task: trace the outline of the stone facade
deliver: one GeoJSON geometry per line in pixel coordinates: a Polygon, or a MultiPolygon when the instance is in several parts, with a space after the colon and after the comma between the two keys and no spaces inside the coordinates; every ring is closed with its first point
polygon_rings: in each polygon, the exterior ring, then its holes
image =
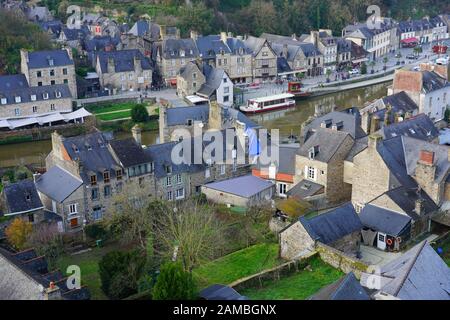
{"type": "Polygon", "coordinates": [[[192,70],[189,70],[189,72],[183,72],[177,75],[177,92],[178,96],[183,97],[195,94],[206,81],[205,76],[196,63],[189,63],[192,64],[192,70]]]}
{"type": "MultiPolygon", "coordinates": [[[[68,112],[72,112],[72,98],[53,98],[48,100],[42,100],[42,99],[32,102],[18,103],[14,103],[3,105],[0,104],[0,118],[17,118],[24,117],[37,116],[56,112],[60,112],[64,113],[68,112]]],[[[55,92],[49,90],[52,94],[55,92]]]]}
{"type": "MultiPolygon", "coordinates": [[[[68,65],[56,66],[49,66],[41,68],[29,68],[29,55],[28,51],[22,49],[20,52],[21,54],[21,71],[26,77],[30,86],[41,86],[59,84],[64,84],[68,85],[73,98],[77,98],[77,91],[75,67],[73,60],[72,52],[70,48],[67,48],[66,51],[72,63],[68,65]]],[[[49,61],[51,61],[51,56],[49,56],[49,61]]]]}
{"type": "Polygon", "coordinates": [[[272,49],[267,41],[265,41],[264,44],[259,51],[254,54],[252,59],[253,79],[274,79],[277,75],[277,58],[276,54],[272,49]]]}
{"type": "Polygon", "coordinates": [[[300,255],[306,253],[310,251],[314,251],[315,247],[315,242],[309,235],[306,231],[301,223],[297,221],[279,234],[280,252],[280,256],[285,259],[290,260],[294,259],[300,255]]]}

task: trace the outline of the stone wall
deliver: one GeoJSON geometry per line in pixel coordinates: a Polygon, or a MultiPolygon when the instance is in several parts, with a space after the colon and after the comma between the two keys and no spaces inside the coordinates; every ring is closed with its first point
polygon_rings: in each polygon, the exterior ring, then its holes
{"type": "Polygon", "coordinates": [[[279,237],[280,251],[280,256],[283,258],[288,260],[297,258],[301,254],[310,251],[314,251],[315,241],[312,239],[299,221],[297,221],[280,233],[279,237]]]}
{"type": "Polygon", "coordinates": [[[0,118],[7,118],[32,117],[36,117],[51,113],[58,112],[66,113],[68,112],[72,112],[72,98],[62,98],[60,99],[54,99],[34,101],[35,102],[18,103],[3,105],[0,108],[0,118]],[[19,111],[19,116],[16,115],[16,109],[20,110],[19,111]],[[33,107],[37,107],[36,112],[33,112],[33,107]]]}
{"type": "Polygon", "coordinates": [[[235,281],[228,285],[238,292],[248,288],[260,287],[263,281],[277,281],[284,277],[288,276],[303,270],[307,267],[310,260],[318,254],[314,252],[300,259],[290,261],[273,268],[265,270],[261,272],[235,281]]]}
{"type": "Polygon", "coordinates": [[[356,277],[360,279],[361,272],[365,272],[369,266],[360,260],[344,253],[336,249],[322,243],[318,242],[316,245],[316,249],[319,254],[320,258],[325,262],[338,269],[346,273],[352,272],[353,271],[356,277]]]}

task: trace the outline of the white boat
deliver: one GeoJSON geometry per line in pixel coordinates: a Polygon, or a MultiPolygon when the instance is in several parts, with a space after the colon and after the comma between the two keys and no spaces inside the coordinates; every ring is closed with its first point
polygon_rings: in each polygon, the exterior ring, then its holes
{"type": "Polygon", "coordinates": [[[247,101],[247,105],[241,106],[240,110],[245,113],[257,113],[270,111],[287,108],[295,106],[295,95],[288,93],[282,93],[284,94],[279,94],[265,97],[250,99],[247,101]]]}

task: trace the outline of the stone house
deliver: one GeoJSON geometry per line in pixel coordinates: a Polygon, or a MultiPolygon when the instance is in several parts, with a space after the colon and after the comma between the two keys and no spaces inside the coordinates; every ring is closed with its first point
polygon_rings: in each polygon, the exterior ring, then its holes
{"type": "Polygon", "coordinates": [[[177,80],[176,78],[182,68],[190,61],[196,60],[199,56],[198,50],[194,40],[192,39],[178,39],[168,38],[154,44],[152,59],[156,62],[157,69],[164,82],[169,85],[175,86],[177,80]]]}
{"type": "Polygon", "coordinates": [[[244,39],[244,44],[249,51],[252,52],[252,65],[253,79],[272,80],[276,78],[277,74],[277,55],[271,47],[269,42],[266,39],[249,36],[244,39]]]}
{"type": "Polygon", "coordinates": [[[177,76],[177,95],[181,97],[187,97],[185,96],[195,95],[196,93],[206,81],[206,77],[203,73],[203,66],[194,61],[190,61],[182,68],[181,68],[180,72],[177,76]]]}
{"type": "Polygon", "coordinates": [[[298,221],[295,222],[280,232],[279,236],[280,252],[281,257],[285,259],[292,260],[315,250],[318,241],[350,255],[355,255],[358,253],[361,239],[361,230],[363,226],[351,203],[347,203],[335,209],[311,218],[300,217],[298,221]]]}
{"type": "Polygon", "coordinates": [[[72,96],[75,100],[77,97],[77,92],[75,67],[71,49],[67,48],[62,50],[54,50],[29,52],[23,49],[20,51],[21,57],[21,73],[24,74],[30,87],[55,85],[58,84],[63,84],[69,87],[72,96]]]}
{"type": "Polygon", "coordinates": [[[99,76],[101,86],[108,89],[113,92],[120,91],[139,91],[148,90],[151,86],[153,69],[149,60],[137,49],[130,50],[110,51],[98,52],[96,66],[96,71],[99,76]]]}
{"type": "Polygon", "coordinates": [[[450,91],[450,85],[448,81],[448,73],[445,67],[440,66],[432,71],[426,70],[417,71],[403,70],[396,70],[392,87],[389,89],[388,94],[394,94],[403,91],[416,103],[419,108],[419,113],[424,113],[435,122],[443,119],[450,102],[448,95],[450,91]]]}
{"type": "Polygon", "coordinates": [[[179,137],[175,134],[180,128],[188,131],[192,137],[202,133],[209,129],[221,130],[231,128],[242,127],[242,130],[256,130],[260,126],[250,119],[237,109],[229,108],[219,105],[216,101],[212,101],[208,104],[172,108],[160,107],[159,120],[159,137],[161,143],[171,141],[178,141],[179,137]]]}
{"type": "Polygon", "coordinates": [[[396,92],[397,93],[383,97],[369,104],[360,110],[361,120],[361,126],[365,133],[369,134],[374,133],[381,129],[386,124],[396,123],[402,121],[418,114],[419,112],[419,108],[415,102],[411,99],[407,93],[403,91],[396,92]]]}
{"type": "Polygon", "coordinates": [[[353,45],[357,45],[352,42],[352,41],[342,38],[338,37],[337,39],[336,37],[337,51],[337,61],[338,67],[342,67],[349,64],[351,62],[356,63],[361,62],[357,60],[361,57],[354,57],[358,59],[353,59],[352,53],[352,49],[353,45]]]}
{"type": "Polygon", "coordinates": [[[323,62],[325,70],[324,74],[328,70],[333,71],[335,68],[338,61],[337,57],[338,51],[338,45],[337,40],[332,34],[332,30],[319,29],[319,31],[311,31],[310,35],[306,37],[303,41],[312,43],[320,51],[323,56],[324,61],[323,62]]]}
{"type": "Polygon", "coordinates": [[[275,182],[276,188],[276,196],[283,198],[287,197],[289,190],[293,188],[299,181],[295,168],[296,158],[296,154],[299,148],[298,144],[283,144],[279,146],[279,161],[267,166],[262,165],[258,160],[257,164],[252,167],[252,175],[275,182]]]}
{"type": "Polygon", "coordinates": [[[351,195],[351,185],[344,181],[344,161],[352,148],[355,141],[353,137],[347,132],[341,130],[340,123],[330,128],[319,128],[298,150],[295,164],[296,174],[301,180],[298,187],[294,187],[287,194],[295,197],[297,193],[309,185],[309,189],[317,191],[316,185],[320,185],[323,189],[320,201],[315,205],[319,207],[325,207],[335,205],[349,200],[351,195]]]}
{"type": "Polygon", "coordinates": [[[201,192],[205,195],[207,199],[214,202],[241,207],[249,207],[255,205],[261,205],[265,203],[269,203],[273,196],[275,187],[273,183],[264,179],[250,175],[243,176],[205,184],[201,188],[201,192]]]}
{"type": "Polygon", "coordinates": [[[436,16],[429,19],[429,20],[433,28],[432,33],[432,37],[431,41],[440,41],[444,39],[448,38],[448,28],[444,20],[440,16],[436,16]]]}
{"type": "Polygon", "coordinates": [[[252,72],[252,53],[245,45],[241,38],[234,38],[231,34],[223,32],[219,35],[198,36],[194,31],[191,36],[195,41],[201,58],[204,62],[216,68],[220,68],[226,71],[234,83],[246,83],[251,81],[253,75],[252,72]]]}
{"type": "Polygon", "coordinates": [[[83,43],[91,34],[91,33],[88,27],[84,25],[77,29],[65,27],[63,26],[56,40],[59,44],[78,51],[81,52],[83,43]]]}
{"type": "Polygon", "coordinates": [[[230,107],[233,105],[234,91],[234,85],[229,75],[224,69],[212,67],[208,65],[204,65],[203,69],[205,76],[205,81],[198,90],[196,94],[201,97],[209,100],[210,101],[215,101],[219,104],[226,107],[230,107]]]}
{"type": "Polygon", "coordinates": [[[65,84],[60,84],[46,85],[30,87],[26,78],[24,75],[10,75],[6,76],[0,76],[0,120],[17,119],[24,119],[32,117],[46,116],[57,112],[66,113],[72,111],[72,95],[69,87],[65,84]]]}
{"type": "Polygon", "coordinates": [[[45,219],[44,211],[44,207],[36,189],[34,182],[31,180],[23,180],[18,182],[9,184],[9,183],[4,182],[4,187],[0,194],[0,216],[7,217],[21,217],[32,223],[39,223],[45,219]]]}
{"type": "Polygon", "coordinates": [[[371,28],[365,23],[358,23],[346,26],[343,30],[342,35],[345,39],[350,40],[360,46],[369,53],[370,60],[375,60],[399,48],[399,42],[397,34],[397,26],[391,19],[385,18],[381,18],[373,21],[375,28],[371,28]]]}
{"type": "Polygon", "coordinates": [[[285,58],[292,70],[298,73],[302,73],[306,76],[317,76],[323,74],[323,67],[324,61],[323,56],[314,44],[300,41],[295,37],[287,37],[263,33],[260,38],[266,39],[270,44],[277,56],[285,58]]]}
{"type": "Polygon", "coordinates": [[[62,220],[63,230],[67,232],[80,230],[85,225],[86,221],[85,212],[86,208],[85,203],[85,192],[82,180],[68,171],[57,165],[48,169],[46,173],[36,178],[35,184],[45,209],[59,216],[62,220]]]}
{"type": "MultiPolygon", "coordinates": [[[[412,192],[409,198],[414,200],[413,193],[419,191],[426,194],[421,198],[429,197],[438,207],[445,207],[449,200],[446,190],[449,186],[447,179],[450,172],[450,163],[448,157],[449,147],[438,145],[425,141],[403,136],[398,136],[384,141],[380,135],[370,135],[368,143],[368,147],[362,150],[354,156],[351,165],[346,166],[345,179],[348,183],[352,183],[352,201],[358,213],[366,204],[395,189],[402,187],[412,192]],[[353,180],[347,180],[348,176],[353,176],[353,180]]],[[[399,211],[398,207],[393,207],[394,211],[399,211]]]]}

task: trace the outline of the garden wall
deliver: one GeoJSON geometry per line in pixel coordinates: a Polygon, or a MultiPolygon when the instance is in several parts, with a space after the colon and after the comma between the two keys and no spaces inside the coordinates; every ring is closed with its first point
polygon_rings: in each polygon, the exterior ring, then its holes
{"type": "Polygon", "coordinates": [[[359,280],[361,272],[365,272],[369,266],[363,262],[359,259],[348,255],[336,249],[322,243],[317,242],[316,249],[319,254],[321,259],[325,262],[338,269],[346,273],[353,271],[355,275],[359,280]]]}
{"type": "Polygon", "coordinates": [[[280,265],[270,269],[265,270],[259,273],[237,280],[229,285],[231,287],[238,291],[249,288],[252,288],[261,286],[263,281],[268,280],[278,281],[281,277],[285,277],[298,272],[304,269],[308,264],[311,258],[318,254],[314,252],[295,260],[293,260],[280,265]]]}

